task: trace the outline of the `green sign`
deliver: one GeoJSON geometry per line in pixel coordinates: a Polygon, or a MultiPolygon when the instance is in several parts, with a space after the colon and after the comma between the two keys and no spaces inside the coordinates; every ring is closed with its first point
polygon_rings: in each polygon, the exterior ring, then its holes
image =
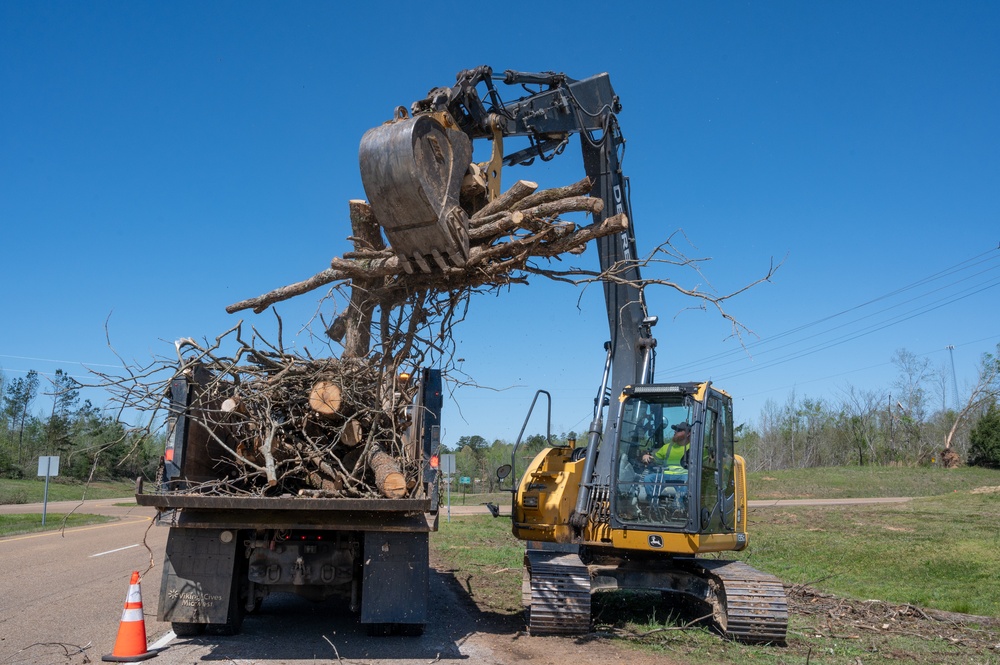
{"type": "Polygon", "coordinates": [[[471,483],[471,478],[469,477],[460,477],[459,482],[464,485],[470,485],[471,483]]]}

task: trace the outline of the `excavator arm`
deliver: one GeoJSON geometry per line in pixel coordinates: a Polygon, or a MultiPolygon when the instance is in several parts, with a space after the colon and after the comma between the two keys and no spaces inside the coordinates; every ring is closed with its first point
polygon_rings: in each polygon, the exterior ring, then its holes
{"type": "Polygon", "coordinates": [[[406,270],[427,272],[465,264],[468,256],[468,218],[476,211],[460,201],[462,180],[469,175],[484,176],[488,198],[499,196],[502,168],[549,160],[564,152],[574,135],[580,138],[584,170],[592,184],[591,194],[605,203],[595,222],[622,213],[630,220],[625,231],[596,241],[601,271],[616,276],[603,282],[610,336],[602,382],[596,399],[582,465],[576,449],[555,448],[542,451],[529,466],[514,498],[514,532],[522,540],[546,542],[526,549],[527,585],[525,594],[531,634],[587,632],[590,626],[590,593],[597,588],[640,588],[679,592],[710,605],[721,630],[731,638],[749,642],[784,642],[788,611],[780,581],[739,562],[691,558],[692,553],[745,548],[745,504],[740,504],[743,521],[736,520],[723,475],[745,488],[745,472],[722,471],[717,459],[733,459],[731,421],[705,415],[712,411],[730,413],[731,398],[705,384],[653,384],[655,342],[642,292],[628,184],[621,167],[625,143],[616,118],[622,107],[606,73],[577,81],[561,73],[494,72],[486,66],[460,72],[453,86],[433,89],[408,110],[399,107],[393,120],[368,132],[361,143],[360,160],[362,178],[372,209],[406,270]],[[622,480],[617,449],[624,430],[638,427],[638,417],[603,417],[608,395],[623,396],[622,413],[630,408],[671,409],[674,423],[684,419],[697,436],[683,488],[662,495],[655,481],[622,480]],[[471,163],[472,143],[483,138],[492,142],[492,156],[483,170],[471,163]],[[652,486],[641,513],[620,490],[640,487],[652,486]],[[513,101],[504,102],[496,82],[521,87],[525,94],[513,101]],[[527,146],[505,154],[504,139],[526,137],[527,146]],[[713,436],[711,448],[706,448],[706,423],[723,423],[713,436]],[[561,501],[575,495],[575,504],[561,501]]]}

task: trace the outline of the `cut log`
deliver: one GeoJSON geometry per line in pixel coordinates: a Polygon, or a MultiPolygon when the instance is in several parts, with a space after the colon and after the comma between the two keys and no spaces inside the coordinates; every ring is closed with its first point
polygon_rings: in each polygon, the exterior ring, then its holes
{"type": "Polygon", "coordinates": [[[309,407],[324,417],[330,417],[337,416],[340,412],[342,404],[342,392],[340,387],[334,383],[327,381],[320,381],[313,385],[309,398],[309,407]]]}
{"type": "Polygon", "coordinates": [[[376,446],[369,457],[369,465],[373,472],[377,489],[386,497],[396,499],[405,497],[407,490],[405,477],[402,473],[395,459],[380,448],[376,446]]]}
{"type": "Polygon", "coordinates": [[[344,426],[340,442],[349,447],[354,447],[361,443],[363,433],[361,425],[357,420],[349,420],[344,426]]]}
{"type": "Polygon", "coordinates": [[[221,408],[222,411],[227,414],[236,413],[243,415],[247,414],[245,406],[239,396],[234,396],[223,401],[221,408]]]}

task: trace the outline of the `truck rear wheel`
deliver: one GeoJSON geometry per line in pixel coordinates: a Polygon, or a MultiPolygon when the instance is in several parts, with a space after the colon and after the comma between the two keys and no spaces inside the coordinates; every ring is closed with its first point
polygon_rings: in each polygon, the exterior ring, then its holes
{"type": "Polygon", "coordinates": [[[367,631],[369,636],[376,637],[385,637],[393,635],[411,637],[419,637],[423,635],[426,624],[393,623],[372,623],[367,625],[367,631]]]}
{"type": "Polygon", "coordinates": [[[172,629],[176,636],[181,637],[192,637],[197,636],[203,633],[205,628],[205,624],[194,623],[172,622],[171,625],[172,629]]]}
{"type": "Polygon", "coordinates": [[[246,605],[250,589],[249,579],[247,574],[248,568],[248,563],[246,559],[239,559],[234,567],[234,572],[229,597],[228,617],[226,622],[222,624],[214,624],[212,634],[225,635],[236,635],[241,632],[242,624],[247,612],[246,605]]]}

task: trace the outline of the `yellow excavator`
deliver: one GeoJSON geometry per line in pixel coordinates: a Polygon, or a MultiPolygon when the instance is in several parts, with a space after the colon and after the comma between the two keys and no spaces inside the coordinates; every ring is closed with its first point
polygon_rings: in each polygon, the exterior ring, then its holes
{"type": "MultiPolygon", "coordinates": [[[[502,168],[549,160],[563,152],[574,135],[580,138],[584,169],[604,207],[597,219],[624,212],[630,222],[624,232],[597,240],[600,268],[618,276],[603,283],[611,338],[605,345],[604,369],[585,446],[550,447],[540,451],[514,485],[512,513],[513,535],[526,542],[524,596],[530,634],[577,634],[591,630],[591,593],[607,589],[662,590],[668,597],[689,597],[711,608],[716,628],[728,638],[750,643],[785,643],[788,611],[783,586],[777,578],[741,562],[700,556],[709,553],[744,550],[748,544],[745,462],[734,451],[734,422],[731,396],[708,382],[657,383],[654,378],[656,342],[651,332],[658,319],[648,314],[643,296],[629,198],[629,182],[620,169],[625,145],[617,120],[621,105],[606,73],[577,81],[561,73],[494,72],[486,66],[460,72],[454,86],[436,88],[408,110],[399,107],[393,120],[366,133],[360,148],[361,176],[370,204],[406,270],[426,272],[464,264],[468,256],[468,211],[461,202],[462,185],[472,177],[482,178],[489,197],[498,195],[502,168]],[[474,140],[492,141],[492,157],[479,168],[471,162],[474,140]],[[521,97],[504,102],[497,83],[520,87],[521,97]],[[513,136],[527,145],[504,155],[503,142],[513,136]]],[[[502,477],[512,472],[520,437],[510,464],[498,472],[502,477]]]]}

